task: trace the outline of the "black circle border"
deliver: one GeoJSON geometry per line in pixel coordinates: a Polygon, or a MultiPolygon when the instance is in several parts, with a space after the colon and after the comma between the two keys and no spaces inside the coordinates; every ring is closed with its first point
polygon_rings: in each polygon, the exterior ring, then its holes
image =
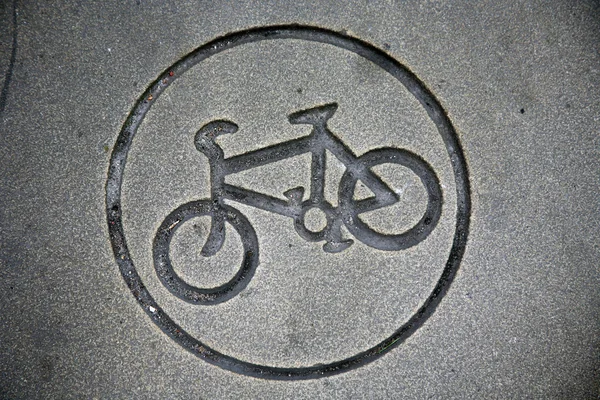
{"type": "Polygon", "coordinates": [[[467,164],[455,130],[442,106],[429,90],[413,73],[385,52],[366,42],[342,33],[318,27],[292,24],[257,27],[228,34],[215,39],[189,53],[165,71],[155,80],[138,100],[124,123],[111,154],[106,185],[106,206],[108,230],[115,258],[125,282],[138,302],[159,328],[184,348],[207,362],[236,373],[259,378],[281,380],[295,380],[312,379],[330,376],[351,370],[372,362],[402,343],[418,329],[432,315],[446,293],[456,275],[466,247],[471,213],[471,197],[467,164]],[[198,63],[216,54],[244,44],[272,39],[294,39],[329,44],[353,52],[374,63],[400,81],[420,102],[436,126],[446,146],[455,176],[457,200],[457,220],[452,247],[444,269],[433,291],[414,315],[388,338],[367,350],[345,359],[331,363],[299,368],[279,368],[249,363],[220,353],[208,347],[187,333],[171,319],[154,300],[137,273],[127,247],[122,221],[120,198],[124,170],[128,153],[137,129],[152,105],[173,80],[198,63]]]}

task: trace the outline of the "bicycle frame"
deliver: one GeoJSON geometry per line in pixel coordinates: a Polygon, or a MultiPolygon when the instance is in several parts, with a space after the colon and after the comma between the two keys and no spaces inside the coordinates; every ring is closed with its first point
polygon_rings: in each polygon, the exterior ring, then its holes
{"type": "MultiPolygon", "coordinates": [[[[225,159],[223,164],[225,175],[229,175],[280,161],[307,153],[312,153],[311,174],[311,183],[309,200],[312,205],[317,206],[323,204],[332,205],[324,198],[325,179],[326,151],[329,151],[349,169],[356,174],[361,175],[361,179],[365,184],[376,196],[377,202],[363,200],[358,204],[362,204],[361,212],[371,211],[394,203],[397,199],[396,194],[377,176],[367,169],[361,167],[357,156],[353,153],[327,129],[320,129],[316,127],[308,136],[278,144],[237,156],[225,159]],[[384,196],[389,201],[383,201],[384,196]]],[[[225,198],[285,216],[292,217],[296,216],[297,207],[281,199],[264,194],[225,183],[223,187],[225,198]]]]}
{"type": "MultiPolygon", "coordinates": [[[[360,179],[376,196],[352,202],[356,213],[371,211],[393,204],[398,201],[398,197],[392,189],[360,162],[359,158],[327,128],[327,121],[337,109],[336,103],[322,106],[290,114],[289,119],[292,124],[309,124],[313,126],[311,133],[307,136],[281,143],[229,158],[224,158],[224,153],[214,139],[224,133],[233,133],[238,130],[236,125],[228,121],[213,121],[201,129],[196,136],[196,147],[208,157],[211,171],[211,197],[217,207],[226,199],[234,201],[294,219],[296,229],[303,238],[310,241],[327,240],[325,251],[339,252],[351,245],[353,241],[342,241],[340,229],[342,224],[340,206],[334,207],[325,198],[324,192],[325,182],[326,151],[331,152],[338,160],[344,164],[348,172],[360,179]],[[308,201],[302,201],[305,188],[299,187],[288,190],[284,194],[288,199],[287,201],[262,193],[225,183],[226,176],[291,158],[306,153],[312,153],[310,194],[308,201]],[[304,223],[304,216],[310,208],[318,208],[326,214],[327,226],[318,232],[310,231],[304,223]]],[[[215,216],[207,244],[218,252],[224,236],[218,231],[223,229],[224,220],[215,216]]]]}

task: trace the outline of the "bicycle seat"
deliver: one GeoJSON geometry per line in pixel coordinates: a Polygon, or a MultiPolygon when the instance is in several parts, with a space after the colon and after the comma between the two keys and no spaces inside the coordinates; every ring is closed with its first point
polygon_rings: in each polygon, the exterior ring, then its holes
{"type": "Polygon", "coordinates": [[[291,124],[299,124],[322,125],[326,124],[327,120],[331,118],[337,109],[338,107],[337,103],[330,103],[328,104],[304,110],[298,111],[288,115],[288,119],[291,124]]]}

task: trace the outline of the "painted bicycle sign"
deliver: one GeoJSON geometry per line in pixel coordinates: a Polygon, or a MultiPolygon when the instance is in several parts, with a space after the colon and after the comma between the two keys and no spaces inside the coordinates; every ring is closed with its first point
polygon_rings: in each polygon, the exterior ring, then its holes
{"type": "Polygon", "coordinates": [[[106,209],[109,235],[116,261],[124,280],[140,305],[160,329],[185,349],[207,362],[236,373],[267,379],[314,379],[341,373],[373,361],[400,345],[432,315],[448,290],[458,270],[467,242],[470,213],[470,190],[466,163],[455,131],[446,113],[436,98],[414,74],[384,51],[357,38],[322,28],[295,25],[261,27],[233,33],[218,38],[196,49],[160,74],[136,103],[123,126],[112,151],[106,186],[106,209]],[[193,67],[215,55],[237,47],[256,42],[283,41],[289,39],[326,45],[352,53],[371,63],[393,78],[416,99],[436,128],[447,155],[452,173],[444,176],[454,177],[455,196],[444,196],[441,183],[433,167],[420,155],[399,146],[374,147],[358,155],[343,139],[345,133],[332,130],[328,123],[338,109],[344,107],[343,99],[334,98],[322,103],[310,103],[285,111],[289,124],[307,124],[313,129],[305,136],[226,158],[219,138],[223,135],[233,135],[245,125],[213,115],[194,126],[195,136],[187,138],[186,146],[192,146],[209,161],[210,195],[185,202],[172,210],[170,205],[152,229],[152,264],[149,269],[158,286],[180,306],[206,311],[205,306],[227,303],[227,307],[236,305],[234,298],[244,290],[255,274],[261,257],[257,232],[251,222],[236,206],[252,207],[287,218],[299,236],[309,242],[321,242],[324,253],[342,253],[352,246],[363,246],[377,251],[400,252],[424,242],[442,221],[447,222],[451,207],[444,207],[444,197],[456,201],[454,232],[442,271],[431,291],[408,319],[397,322],[397,328],[386,338],[343,359],[309,366],[280,367],[250,362],[218,351],[176,322],[155,299],[136,268],[125,234],[121,196],[127,157],[140,126],[153,105],[171,84],[193,67]],[[226,253],[226,232],[239,236],[243,249],[241,264],[232,279],[220,286],[207,288],[194,286],[178,275],[170,257],[171,242],[176,232],[196,217],[210,217],[210,229],[207,237],[201,244],[201,254],[206,257],[226,253]],[[377,168],[385,164],[401,166],[419,179],[426,192],[427,205],[409,228],[391,232],[362,217],[372,211],[392,214],[391,207],[399,203],[399,196],[391,185],[377,174],[377,168]],[[283,161],[305,154],[310,155],[310,187],[289,186],[279,198],[262,192],[260,188],[247,188],[231,184],[226,178],[245,171],[283,161]],[[343,165],[344,171],[337,183],[337,200],[332,202],[325,197],[326,154],[331,154],[343,165]],[[360,181],[371,192],[370,196],[358,198],[354,195],[360,181]],[[319,214],[323,223],[317,228],[308,223],[309,215],[319,214]]]}
{"type": "Polygon", "coordinates": [[[327,122],[337,109],[337,104],[333,103],[289,114],[289,123],[313,125],[312,132],[307,136],[226,159],[216,140],[219,135],[236,133],[238,126],[231,121],[215,120],[204,125],[195,135],[195,147],[209,159],[211,184],[211,198],[194,201],[182,205],[170,213],[163,221],[156,235],[153,248],[155,268],[162,283],[175,295],[188,302],[202,304],[213,304],[225,301],[239,293],[249,282],[259,262],[258,242],[254,228],[240,211],[224,203],[227,199],[292,218],[297,232],[303,239],[313,242],[324,241],[323,250],[330,253],[342,252],[354,243],[351,239],[342,239],[341,228],[342,224],[359,240],[367,245],[380,250],[402,250],[417,244],[428,236],[440,218],[442,206],[442,192],[437,178],[431,167],[417,155],[407,150],[392,148],[379,148],[357,156],[327,128],[327,122]],[[198,288],[190,285],[177,275],[169,258],[169,244],[176,230],[191,218],[204,215],[211,216],[211,230],[201,252],[205,257],[213,256],[221,249],[225,240],[225,222],[231,224],[240,236],[244,247],[242,266],[232,280],[217,288],[198,288]],[[397,194],[370,169],[384,163],[398,164],[408,168],[420,178],[428,193],[428,205],[420,220],[405,232],[392,235],[380,233],[370,227],[359,218],[360,214],[395,204],[398,200],[397,194]],[[310,198],[303,201],[305,187],[294,187],[285,192],[286,201],[261,193],[225,183],[225,176],[290,158],[305,153],[312,153],[310,198]],[[326,159],[326,151],[330,152],[347,167],[339,184],[337,208],[326,200],[324,194],[326,159]],[[318,210],[325,215],[326,226],[317,232],[306,227],[305,217],[310,210],[318,210]],[[358,201],[353,198],[358,179],[375,195],[358,201]]]}

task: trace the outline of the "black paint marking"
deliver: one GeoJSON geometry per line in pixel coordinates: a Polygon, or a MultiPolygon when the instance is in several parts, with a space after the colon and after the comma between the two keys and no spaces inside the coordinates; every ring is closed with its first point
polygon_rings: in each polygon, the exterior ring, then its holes
{"type": "MultiPolygon", "coordinates": [[[[216,39],[200,47],[163,72],[139,99],[125,122],[113,149],[109,167],[106,188],[106,202],[107,220],[113,250],[122,275],[135,298],[159,327],[184,348],[210,363],[234,372],[260,378],[284,380],[311,379],[334,375],[359,367],[377,359],[403,342],[431,316],[448,290],[458,270],[467,242],[471,204],[467,167],[455,130],[439,102],[415,75],[380,49],[348,35],[320,28],[295,25],[256,28],[230,34],[216,39]],[[127,155],[136,131],[154,102],[173,80],[198,63],[220,52],[245,44],[266,40],[278,40],[293,39],[329,44],[355,53],[374,63],[399,81],[422,105],[437,128],[447,149],[454,173],[457,193],[457,219],[452,248],[442,274],[431,294],[413,316],[389,337],[373,347],[346,359],[331,363],[299,368],[280,368],[249,363],[215,351],[190,335],[173,321],[154,300],[137,273],[127,247],[121,216],[120,195],[127,155]]],[[[379,185],[380,179],[370,171],[370,167],[386,161],[406,166],[420,177],[428,192],[428,207],[413,233],[398,240],[401,249],[410,246],[436,224],[442,199],[438,181],[430,167],[419,157],[405,150],[387,148],[374,150],[359,157],[358,167],[348,169],[340,185],[340,200],[339,213],[343,218],[354,219],[357,213],[382,204],[388,205],[395,198],[383,196],[377,203],[377,196],[387,191],[382,186],[374,198],[355,201],[348,195],[359,178],[370,180],[371,187],[379,185]]],[[[226,222],[231,224],[241,236],[252,238],[244,246],[246,252],[242,267],[231,281],[219,288],[201,289],[174,284],[172,291],[194,301],[197,294],[199,304],[211,298],[218,302],[240,291],[252,276],[259,251],[252,246],[254,232],[251,226],[239,212],[223,205],[201,200],[183,205],[170,214],[161,226],[155,239],[155,253],[168,254],[168,243],[177,225],[196,215],[210,215],[216,228],[211,227],[211,231],[221,231],[226,222]]],[[[212,177],[213,196],[224,196],[286,215],[296,213],[305,206],[300,201],[301,187],[287,191],[288,202],[224,184],[215,184],[215,178],[220,179],[228,174],[244,170],[252,158],[266,156],[265,164],[311,151],[317,147],[308,137],[269,147],[228,159],[212,177]]],[[[333,104],[290,115],[290,122],[309,123],[318,131],[328,113],[332,112],[333,104]]],[[[327,227],[317,239],[335,244],[332,239],[339,228],[334,223],[340,220],[332,210],[323,210],[330,218],[327,227]]],[[[388,242],[380,237],[365,235],[367,228],[357,228],[355,236],[370,246],[388,242]]],[[[217,252],[224,239],[216,232],[213,238],[208,240],[203,249],[206,255],[217,252]]],[[[320,196],[319,183],[310,188],[316,192],[307,205],[311,207],[327,208],[327,204],[320,196]]],[[[234,131],[238,127],[228,121],[214,121],[210,128],[234,131]]],[[[294,216],[297,227],[303,225],[303,213],[294,216]]],[[[354,159],[340,160],[347,165],[357,163],[354,159]]],[[[162,277],[169,282],[167,266],[162,277]]],[[[210,154],[220,148],[216,147],[205,149],[210,154]]],[[[319,158],[312,168],[321,168],[319,158]]],[[[206,143],[195,141],[199,149],[206,143]]],[[[392,245],[379,245],[391,251],[392,245]]],[[[335,143],[336,137],[331,134],[330,139],[335,143]]],[[[340,141],[339,148],[347,149],[340,141]]]]}
{"type": "MultiPolygon", "coordinates": [[[[435,227],[441,214],[442,204],[442,195],[438,180],[430,166],[423,160],[409,151],[390,148],[379,149],[358,157],[328,129],[327,122],[337,110],[337,104],[333,103],[293,113],[288,117],[291,124],[308,124],[314,127],[308,136],[281,143],[225,159],[224,152],[216,142],[216,138],[221,134],[235,133],[238,129],[236,124],[230,121],[216,120],[204,125],[195,136],[195,147],[209,159],[211,183],[211,199],[206,199],[216,206],[209,214],[213,221],[210,234],[204,249],[205,255],[210,256],[217,253],[224,241],[223,219],[220,208],[226,198],[264,210],[292,218],[297,232],[304,239],[311,242],[326,241],[322,248],[327,252],[339,252],[348,248],[354,241],[342,239],[341,227],[344,223],[354,236],[362,242],[372,247],[383,250],[401,250],[415,245],[426,238],[435,227]],[[395,163],[407,167],[420,177],[429,195],[428,207],[420,222],[405,233],[394,235],[378,234],[359,219],[359,214],[392,205],[398,201],[397,195],[369,168],[384,163],[395,163]],[[310,199],[302,202],[305,188],[299,187],[286,191],[287,202],[271,196],[225,183],[226,176],[300,155],[307,153],[312,153],[310,199]],[[340,206],[334,207],[325,199],[324,192],[327,150],[346,166],[346,170],[339,187],[340,206]],[[327,223],[323,229],[315,232],[307,228],[305,218],[307,212],[315,208],[321,210],[325,215],[327,223]],[[375,194],[370,198],[359,201],[352,200],[355,187],[359,179],[375,194]]],[[[163,254],[155,252],[155,263],[157,271],[163,271],[162,262],[163,254]]],[[[169,251],[167,246],[161,251],[169,251]]]]}
{"type": "MultiPolygon", "coordinates": [[[[247,286],[258,264],[258,242],[254,229],[240,211],[223,203],[227,199],[292,218],[297,232],[304,239],[311,242],[324,241],[323,250],[330,253],[342,252],[355,243],[350,239],[343,240],[341,229],[343,224],[360,241],[379,250],[397,251],[416,245],[427,237],[437,224],[442,213],[442,192],[437,178],[431,167],[418,156],[406,150],[387,148],[377,149],[358,157],[328,129],[327,122],[337,110],[337,104],[332,103],[293,113],[288,117],[291,124],[310,124],[314,128],[308,136],[253,151],[226,159],[216,139],[223,134],[235,134],[239,128],[234,122],[223,120],[214,120],[201,127],[194,138],[195,147],[208,158],[210,168],[211,198],[182,205],[167,216],[156,233],[153,249],[154,266],[159,279],[168,290],[179,298],[194,304],[213,305],[229,300],[247,286]],[[232,224],[241,238],[245,256],[239,271],[230,282],[215,288],[200,288],[189,285],[176,274],[169,256],[171,239],[176,230],[192,217],[204,215],[211,216],[211,229],[201,254],[209,258],[220,251],[225,241],[225,222],[232,224]],[[384,163],[395,163],[411,169],[420,178],[428,193],[428,206],[420,221],[404,233],[389,235],[378,233],[358,218],[361,213],[379,209],[397,202],[399,197],[369,168],[384,163]],[[301,201],[306,188],[298,187],[286,191],[287,202],[264,194],[224,183],[227,175],[287,159],[308,152],[312,153],[310,195],[308,201],[301,201]],[[346,171],[339,183],[339,206],[335,207],[325,199],[324,192],[327,150],[345,165],[346,171]],[[307,227],[305,218],[308,212],[315,209],[320,210],[327,222],[322,229],[314,231],[307,227]],[[374,196],[360,201],[353,201],[353,195],[359,179],[371,190],[374,196]]],[[[119,211],[116,204],[111,211],[119,211]]]]}
{"type": "Polygon", "coordinates": [[[13,0],[12,5],[12,21],[13,29],[12,42],[12,46],[11,55],[8,68],[5,77],[4,83],[2,89],[0,93],[0,120],[2,116],[5,108],[8,95],[9,86],[12,78],[15,63],[16,59],[17,49],[17,0],[13,0]]]}

